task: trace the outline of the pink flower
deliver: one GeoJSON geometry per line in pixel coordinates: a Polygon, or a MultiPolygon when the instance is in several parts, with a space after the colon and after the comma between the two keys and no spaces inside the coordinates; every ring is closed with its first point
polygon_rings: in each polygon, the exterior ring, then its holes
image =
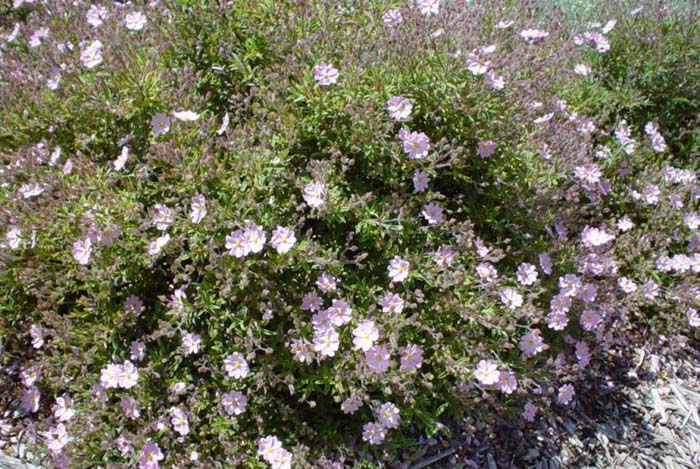
{"type": "Polygon", "coordinates": [[[352,318],[352,310],[348,304],[344,301],[340,300],[333,300],[331,306],[327,310],[331,318],[332,324],[336,326],[342,326],[350,322],[352,318]]]}
{"type": "Polygon", "coordinates": [[[387,29],[392,30],[399,26],[403,21],[402,13],[398,10],[392,9],[384,13],[382,20],[384,25],[387,29]]]}
{"type": "Polygon", "coordinates": [[[523,409],[522,415],[525,420],[529,422],[533,422],[537,411],[537,407],[533,405],[529,400],[525,405],[523,409]]]}
{"type": "Polygon", "coordinates": [[[386,436],[386,429],[382,425],[378,423],[371,422],[364,425],[363,430],[363,441],[367,442],[372,445],[378,445],[382,443],[386,436]]]}
{"type": "Polygon", "coordinates": [[[359,349],[366,352],[373,346],[375,341],[379,339],[379,331],[372,319],[366,319],[359,323],[359,324],[353,331],[353,335],[354,337],[353,342],[355,349],[359,349]]]}
{"type": "Polygon", "coordinates": [[[200,114],[190,110],[183,110],[181,111],[173,112],[173,117],[178,120],[182,122],[193,122],[199,119],[200,114]]]}
{"type": "Polygon", "coordinates": [[[44,192],[45,188],[38,183],[28,183],[23,185],[19,188],[19,192],[25,200],[27,199],[41,195],[44,192]]]}
{"type": "Polygon", "coordinates": [[[365,359],[370,370],[377,373],[382,373],[387,370],[390,364],[390,355],[387,349],[382,346],[373,346],[365,352],[365,359]]]}
{"type": "Polygon", "coordinates": [[[224,362],[225,371],[229,377],[236,379],[243,379],[248,375],[249,371],[249,367],[247,362],[241,353],[235,352],[227,357],[224,362]]]}
{"type": "Polygon", "coordinates": [[[417,0],[416,4],[419,11],[422,15],[430,16],[431,15],[437,15],[439,12],[440,0],[417,0]]]}
{"type": "Polygon", "coordinates": [[[193,224],[199,224],[207,214],[206,199],[204,195],[198,194],[192,198],[191,204],[191,208],[190,219],[193,224]]]}
{"type": "Polygon", "coordinates": [[[523,304],[523,297],[518,291],[513,288],[507,287],[501,291],[499,296],[501,301],[507,308],[512,309],[520,308],[523,304]]]}
{"type": "Polygon", "coordinates": [[[141,361],[145,358],[146,348],[145,343],[138,341],[132,341],[130,348],[130,359],[136,361],[141,361]]]}
{"type": "Polygon", "coordinates": [[[39,408],[40,396],[38,389],[34,386],[32,386],[23,393],[21,399],[21,407],[25,412],[32,413],[37,412],[39,408]]]}
{"type": "Polygon", "coordinates": [[[127,14],[125,18],[125,25],[127,29],[134,31],[138,31],[142,30],[145,26],[147,22],[147,17],[141,12],[138,11],[127,14]]]}
{"type": "Polygon", "coordinates": [[[647,300],[651,300],[655,299],[658,295],[660,290],[658,285],[652,280],[648,280],[642,287],[642,294],[647,300]]]}
{"type": "Polygon", "coordinates": [[[582,233],[581,238],[584,246],[590,249],[596,247],[602,246],[606,244],[615,239],[614,235],[608,233],[602,229],[591,227],[586,225],[582,233]]]}
{"type": "Polygon", "coordinates": [[[228,254],[237,258],[241,258],[244,257],[250,253],[250,249],[246,241],[245,231],[239,229],[230,233],[225,239],[225,246],[228,250],[228,254]]]}
{"type": "Polygon", "coordinates": [[[141,452],[139,462],[139,469],[159,469],[159,461],[163,460],[164,456],[161,450],[157,444],[151,442],[147,442],[144,446],[141,452]]]}
{"type": "Polygon", "coordinates": [[[512,394],[517,388],[517,381],[515,375],[512,371],[501,371],[499,375],[498,385],[501,392],[505,394],[512,394]]]}
{"type": "Polygon", "coordinates": [[[318,278],[316,282],[316,286],[324,293],[329,293],[327,292],[335,291],[337,287],[337,279],[324,271],[318,278]]]}
{"type": "Polygon", "coordinates": [[[102,63],[103,59],[102,54],[102,43],[98,40],[94,40],[87,45],[82,51],[80,55],[80,59],[84,66],[88,68],[93,68],[102,63]]]}
{"type": "Polygon", "coordinates": [[[333,316],[331,312],[327,308],[326,310],[320,311],[313,315],[311,321],[315,331],[320,332],[330,328],[333,326],[333,316]]]}
{"type": "Polygon", "coordinates": [[[174,431],[183,436],[187,435],[190,431],[189,426],[187,415],[178,407],[170,408],[170,416],[171,422],[173,426],[174,431]]]}
{"type": "Polygon", "coordinates": [[[524,334],[521,338],[519,345],[520,349],[526,356],[531,357],[541,352],[547,348],[539,334],[539,331],[535,331],[524,334]]]}
{"type": "Polygon", "coordinates": [[[569,297],[573,297],[577,295],[582,286],[581,280],[574,274],[567,274],[559,278],[558,282],[560,289],[560,294],[569,297]]]}
{"type": "Polygon", "coordinates": [[[170,119],[167,114],[163,113],[156,113],[151,119],[151,127],[152,131],[155,136],[159,136],[163,135],[169,131],[171,123],[170,119]]]}
{"type": "Polygon", "coordinates": [[[174,222],[174,218],[172,210],[164,204],[157,204],[152,207],[153,217],[153,222],[159,231],[163,231],[167,229],[174,222]]]}
{"type": "Polygon", "coordinates": [[[294,245],[296,241],[295,235],[292,229],[286,227],[278,226],[272,233],[271,246],[280,254],[284,254],[288,252],[294,245]]]}
{"type": "Polygon", "coordinates": [[[591,358],[590,351],[588,345],[584,342],[577,342],[575,346],[575,355],[578,361],[578,363],[581,368],[585,368],[589,363],[591,358]]]}
{"type": "Polygon", "coordinates": [[[32,340],[31,343],[33,348],[37,349],[41,349],[44,344],[43,332],[42,328],[34,324],[32,324],[29,329],[29,333],[32,340]]]}
{"type": "Polygon", "coordinates": [[[310,311],[319,311],[323,306],[323,300],[314,292],[309,292],[303,296],[302,301],[302,306],[301,304],[302,309],[310,311]]]}
{"type": "Polygon", "coordinates": [[[442,209],[439,205],[432,203],[428,203],[423,209],[421,213],[426,220],[427,220],[429,224],[439,224],[442,219],[442,209]]]}
{"type": "Polygon", "coordinates": [[[20,379],[22,383],[25,387],[30,387],[36,383],[41,377],[41,371],[35,366],[30,366],[22,369],[20,373],[20,379]]]}
{"type": "Polygon", "coordinates": [[[564,405],[568,405],[573,400],[575,393],[573,386],[570,384],[566,384],[561,386],[558,391],[557,400],[560,404],[564,405]]]}
{"type": "Polygon", "coordinates": [[[352,414],[356,412],[362,405],[362,401],[355,396],[350,396],[341,403],[341,411],[346,414],[352,414]]]}
{"type": "Polygon", "coordinates": [[[423,356],[423,350],[415,344],[407,344],[401,351],[401,369],[406,372],[410,372],[419,368],[422,366],[423,356]]]}
{"type": "Polygon", "coordinates": [[[321,86],[328,86],[337,83],[339,76],[339,71],[330,64],[325,63],[321,63],[313,68],[313,72],[315,81],[321,86]]]}
{"type": "Polygon", "coordinates": [[[516,276],[518,281],[523,285],[529,286],[534,284],[537,280],[538,274],[536,269],[534,265],[527,263],[522,263],[518,268],[516,272],[516,276]]]}
{"type": "Polygon", "coordinates": [[[410,263],[396,256],[390,261],[388,268],[388,272],[392,282],[402,282],[407,279],[410,271],[410,263]]]}
{"type": "Polygon", "coordinates": [[[548,314],[546,318],[549,329],[550,328],[557,331],[563,330],[568,324],[569,320],[567,314],[562,312],[553,311],[548,314]]]}
{"type": "Polygon", "coordinates": [[[165,234],[161,236],[153,239],[149,243],[148,250],[148,254],[153,257],[160,253],[163,248],[169,243],[170,239],[170,234],[165,234]]]}
{"type": "Polygon", "coordinates": [[[475,269],[476,273],[480,279],[486,282],[490,282],[494,281],[497,277],[497,271],[495,267],[491,263],[487,262],[481,262],[475,269]]]}
{"type": "Polygon", "coordinates": [[[416,192],[424,192],[428,187],[430,180],[428,174],[425,172],[420,170],[416,170],[413,176],[413,180],[414,188],[416,192]]]}
{"type": "Polygon", "coordinates": [[[495,151],[497,144],[491,140],[483,141],[477,143],[477,155],[484,159],[491,157],[495,151]]]}
{"type": "Polygon", "coordinates": [[[244,242],[249,252],[254,253],[259,253],[263,248],[266,241],[266,235],[264,231],[261,226],[254,224],[250,224],[246,229],[244,233],[244,242]]]}
{"type": "Polygon", "coordinates": [[[597,295],[597,289],[594,284],[589,283],[584,285],[579,289],[578,293],[578,297],[586,303],[590,303],[594,301],[597,295]]]}
{"type": "Polygon", "coordinates": [[[304,187],[303,196],[304,199],[309,206],[317,208],[325,205],[328,195],[328,191],[326,185],[321,182],[315,181],[312,183],[308,184],[304,187]]]}
{"type": "Polygon", "coordinates": [[[122,370],[121,366],[116,364],[111,363],[101,370],[100,382],[106,389],[119,387],[119,381],[122,370]]]}
{"type": "Polygon", "coordinates": [[[480,360],[477,364],[474,373],[474,377],[480,382],[485,385],[489,386],[495,384],[499,381],[500,375],[497,364],[489,360],[480,360]]]}
{"type": "Polygon", "coordinates": [[[500,91],[507,86],[505,81],[504,81],[502,76],[490,69],[484,76],[484,84],[490,88],[495,91],[500,91]]]}
{"type": "Polygon", "coordinates": [[[389,402],[381,405],[376,413],[377,420],[380,425],[387,429],[393,429],[398,428],[400,421],[400,413],[398,408],[394,404],[389,402]]]}
{"type": "Polygon", "coordinates": [[[434,259],[437,265],[443,268],[446,268],[452,265],[452,264],[458,255],[449,245],[441,245],[438,249],[434,254],[434,259]]]}
{"type": "Polygon", "coordinates": [[[388,100],[386,104],[391,118],[399,122],[409,120],[411,115],[412,105],[409,99],[403,96],[394,96],[388,100]]]}
{"type": "Polygon", "coordinates": [[[107,18],[107,10],[104,6],[92,4],[86,14],[86,19],[88,24],[95,28],[103,24],[103,20],[107,18]]]}
{"type": "Polygon", "coordinates": [[[311,348],[311,344],[307,341],[303,339],[296,339],[292,341],[289,347],[294,356],[295,360],[301,363],[310,363],[313,358],[313,353],[311,348]]]}
{"type": "Polygon", "coordinates": [[[76,241],[73,245],[73,249],[72,254],[74,259],[78,264],[83,265],[87,265],[89,261],[92,251],[92,242],[88,237],[83,240],[76,241]]]}
{"type": "Polygon", "coordinates": [[[138,380],[138,372],[136,368],[131,361],[126,360],[120,367],[118,377],[118,385],[125,389],[129,389],[133,387],[137,384],[138,380]]]}
{"type": "Polygon", "coordinates": [[[328,327],[324,329],[316,329],[314,334],[313,349],[323,357],[333,357],[339,348],[339,336],[333,327],[328,327]]]}
{"type": "Polygon", "coordinates": [[[245,395],[238,391],[234,391],[227,393],[222,396],[222,405],[226,413],[230,415],[239,415],[245,412],[247,405],[248,400],[245,395]]]}
{"type": "Polygon", "coordinates": [[[534,41],[548,37],[548,32],[543,30],[535,29],[527,29],[520,32],[520,36],[528,42],[533,43],[534,41]]]}
{"type": "Polygon", "coordinates": [[[552,266],[553,268],[552,262],[550,257],[548,253],[543,253],[539,255],[539,263],[542,270],[545,274],[550,275],[552,274],[552,266]]]}
{"type": "Polygon", "coordinates": [[[126,417],[132,420],[137,419],[140,415],[140,411],[138,402],[134,398],[130,396],[126,396],[120,400],[120,406],[122,410],[126,417]]]}
{"type": "Polygon", "coordinates": [[[399,295],[392,293],[388,293],[382,297],[378,303],[382,308],[382,312],[400,313],[403,311],[404,303],[403,299],[399,295]]]}
{"type": "Polygon", "coordinates": [[[45,440],[47,447],[51,452],[56,453],[60,453],[63,448],[73,439],[68,436],[65,426],[60,422],[56,427],[50,427],[49,431],[45,433],[45,440]]]}
{"type": "Polygon", "coordinates": [[[185,302],[187,298],[186,292],[181,288],[179,288],[174,290],[170,297],[169,306],[172,309],[176,311],[183,311],[185,307],[185,302]]]}
{"type": "Polygon", "coordinates": [[[690,327],[695,328],[700,327],[700,315],[699,315],[697,310],[692,308],[689,308],[686,312],[686,317],[688,321],[690,327]]]}
{"type": "Polygon", "coordinates": [[[183,335],[182,340],[182,344],[186,355],[195,354],[199,352],[201,344],[201,337],[196,334],[187,332],[183,335]]]}
{"type": "Polygon", "coordinates": [[[268,462],[272,464],[272,461],[278,460],[280,453],[285,451],[282,447],[281,441],[277,437],[273,436],[268,436],[263,438],[258,441],[258,455],[268,462]]]}
{"type": "Polygon", "coordinates": [[[125,302],[125,310],[126,314],[129,314],[137,316],[142,312],[143,308],[143,304],[139,298],[134,295],[130,295],[125,302]]]}
{"type": "Polygon", "coordinates": [[[408,133],[403,140],[403,149],[410,159],[422,159],[427,156],[430,149],[430,145],[429,140],[426,134],[422,132],[416,132],[415,131],[408,133]]]}
{"type": "Polygon", "coordinates": [[[63,394],[65,395],[56,398],[56,403],[52,406],[52,410],[54,417],[58,420],[62,422],[70,420],[76,413],[72,407],[73,400],[67,394],[63,394]]]}

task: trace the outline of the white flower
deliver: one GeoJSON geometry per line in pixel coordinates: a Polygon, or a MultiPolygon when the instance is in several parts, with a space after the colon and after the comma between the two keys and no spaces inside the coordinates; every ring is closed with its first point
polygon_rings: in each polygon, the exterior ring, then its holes
{"type": "Polygon", "coordinates": [[[353,331],[353,335],[354,337],[353,342],[355,349],[359,349],[363,351],[368,351],[373,346],[375,341],[379,338],[379,332],[373,320],[363,320],[353,331]]]}
{"type": "Polygon", "coordinates": [[[389,276],[393,282],[403,282],[408,276],[410,269],[410,263],[396,256],[390,261],[388,268],[389,276]]]}
{"type": "Polygon", "coordinates": [[[205,195],[199,194],[192,198],[191,204],[191,208],[190,219],[193,224],[199,224],[207,214],[206,200],[205,195]]]}
{"type": "Polygon", "coordinates": [[[296,241],[294,233],[292,229],[285,227],[279,226],[272,232],[271,245],[278,253],[283,254],[289,251],[294,245],[296,241]]]}
{"type": "Polygon", "coordinates": [[[150,256],[154,256],[160,253],[163,248],[170,241],[170,237],[169,233],[154,239],[149,243],[148,252],[150,256]]]}
{"type": "Polygon", "coordinates": [[[102,43],[98,40],[94,40],[87,45],[81,52],[80,59],[84,66],[88,68],[93,68],[98,65],[102,63],[103,59],[102,54],[102,43]]]}
{"type": "Polygon", "coordinates": [[[417,6],[421,14],[427,16],[431,15],[435,15],[439,13],[440,1],[438,0],[417,0],[417,6]]]}
{"type": "Polygon", "coordinates": [[[403,96],[394,96],[388,100],[386,104],[391,118],[397,121],[404,121],[409,119],[411,115],[412,107],[410,100],[403,96]]]}
{"type": "Polygon", "coordinates": [[[125,146],[122,149],[120,156],[115,160],[113,164],[116,171],[121,171],[124,167],[128,157],[129,152],[129,148],[125,146]]]}
{"type": "Polygon", "coordinates": [[[87,23],[96,28],[103,24],[103,20],[107,18],[107,10],[104,6],[93,4],[91,6],[86,14],[87,23]]]}
{"type": "Polygon", "coordinates": [[[125,18],[125,24],[127,29],[134,31],[138,31],[142,30],[145,26],[147,22],[146,16],[141,12],[136,11],[131,13],[127,14],[125,18]]]}
{"type": "Polygon", "coordinates": [[[308,184],[304,187],[303,195],[304,199],[310,207],[320,207],[324,205],[327,199],[328,193],[326,185],[321,182],[316,182],[308,184]]]}
{"type": "Polygon", "coordinates": [[[19,191],[25,200],[29,198],[35,197],[43,193],[45,189],[44,187],[37,183],[27,183],[29,184],[24,184],[20,187],[19,191]]]}
{"type": "Polygon", "coordinates": [[[177,119],[184,122],[188,122],[195,121],[199,119],[199,114],[189,110],[184,110],[182,111],[175,112],[174,111],[173,116],[177,119]]]}
{"type": "Polygon", "coordinates": [[[499,381],[500,375],[497,364],[489,360],[480,360],[477,365],[474,372],[474,377],[480,382],[485,385],[491,385],[495,384],[499,381]]]}
{"type": "Polygon", "coordinates": [[[21,230],[16,227],[11,227],[8,231],[6,235],[6,241],[8,246],[12,249],[16,249],[20,247],[22,239],[21,236],[21,230]]]}

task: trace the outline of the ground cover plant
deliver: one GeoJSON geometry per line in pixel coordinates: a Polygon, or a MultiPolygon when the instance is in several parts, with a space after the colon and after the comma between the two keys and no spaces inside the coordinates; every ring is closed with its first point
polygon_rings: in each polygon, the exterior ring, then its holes
{"type": "Polygon", "coordinates": [[[382,467],[394,463],[400,450],[418,437],[449,433],[447,421],[467,418],[506,419],[526,430],[553,408],[573,408],[588,376],[639,338],[677,350],[696,345],[700,323],[700,193],[698,188],[700,45],[696,8],[682,2],[601,2],[582,16],[548,2],[432,0],[252,1],[152,1],[144,4],[13,0],[0,5],[0,198],[0,353],[2,426],[21,429],[43,463],[60,467],[382,467]]]}

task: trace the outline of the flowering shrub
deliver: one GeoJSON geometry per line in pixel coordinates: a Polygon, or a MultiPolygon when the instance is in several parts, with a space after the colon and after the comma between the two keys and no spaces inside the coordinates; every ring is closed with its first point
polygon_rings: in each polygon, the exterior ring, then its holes
{"type": "Polygon", "coordinates": [[[419,1],[415,2],[241,2],[217,6],[207,2],[151,2],[144,6],[16,1],[3,20],[0,85],[2,161],[0,276],[3,392],[0,405],[12,409],[37,446],[60,468],[81,463],[153,468],[163,465],[292,466],[353,463],[362,459],[354,444],[384,462],[416,433],[450,432],[438,418],[501,415],[527,425],[554,406],[575,406],[578,382],[643,332],[683,348],[700,324],[700,217],[695,138],[690,126],[697,82],[676,79],[678,69],[697,74],[698,37],[667,34],[668,48],[680,40],[674,61],[648,53],[643,62],[676,85],[673,106],[663,102],[667,87],[645,87],[640,102],[656,102],[642,111],[614,87],[622,81],[626,90],[648,78],[619,76],[622,65],[637,31],[680,28],[681,17],[650,4],[641,9],[616,4],[599,22],[571,30],[559,22],[557,13],[520,2],[419,1]]]}

